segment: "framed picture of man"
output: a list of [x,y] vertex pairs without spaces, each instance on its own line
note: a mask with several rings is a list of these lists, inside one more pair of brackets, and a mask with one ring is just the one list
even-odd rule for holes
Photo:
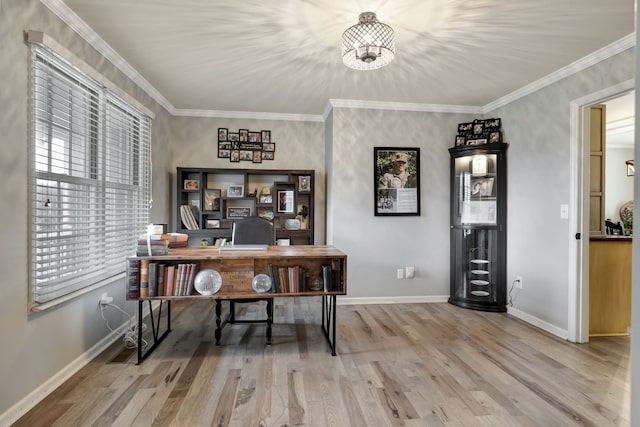
[[420,216],[420,149],[416,147],[374,147],[374,215],[379,216]]

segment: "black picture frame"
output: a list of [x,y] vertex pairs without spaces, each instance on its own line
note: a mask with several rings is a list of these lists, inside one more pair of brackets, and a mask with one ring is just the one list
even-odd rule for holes
[[420,147],[374,147],[374,216],[420,216]]
[[466,145],[466,139],[465,135],[457,135],[455,139],[455,146],[462,146]]
[[260,132],[248,132],[248,142],[254,142],[252,143],[261,142],[261,136]]
[[228,207],[227,210],[226,214],[226,218],[230,219],[245,218],[251,216],[251,208],[249,207]]
[[269,130],[262,130],[261,133],[261,141],[264,143],[270,143],[271,141],[271,131]]
[[493,118],[489,119],[485,119],[484,121],[484,125],[485,129],[492,130],[500,130],[501,126],[501,119],[499,118]]
[[218,128],[218,141],[227,141],[228,129],[229,128]]

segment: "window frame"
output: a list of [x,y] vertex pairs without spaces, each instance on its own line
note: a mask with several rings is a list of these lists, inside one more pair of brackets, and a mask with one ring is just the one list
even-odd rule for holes
[[124,277],[126,256],[135,254],[138,236],[145,233],[149,218],[151,187],[151,127],[152,117],[96,79],[95,72],[87,73],[44,43],[31,43],[30,97],[29,216],[30,233],[29,282],[29,310],[40,311]]

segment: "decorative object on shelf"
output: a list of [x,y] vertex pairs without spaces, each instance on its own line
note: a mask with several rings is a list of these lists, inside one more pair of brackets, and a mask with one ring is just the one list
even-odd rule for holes
[[252,281],[252,286],[253,290],[257,293],[263,293],[267,292],[271,289],[272,285],[272,281],[269,275],[261,273],[255,276]]
[[300,223],[300,228],[303,229],[307,229],[308,227],[308,220],[309,210],[307,206],[305,205],[298,205],[297,214],[297,219],[299,219]]
[[395,58],[395,38],[393,29],[390,26],[378,21],[375,13],[371,12],[364,12],[359,15],[359,23],[345,30],[342,36],[342,58],[343,62],[347,67],[358,70],[371,70],[380,68],[389,64]]
[[246,218],[250,216],[251,216],[251,208],[247,207],[229,207],[227,208],[226,217],[229,219],[233,219]]
[[271,210],[259,210],[258,215],[260,217],[268,220],[271,221],[274,219],[274,212]]
[[492,118],[483,120],[477,119],[472,122],[462,123],[458,124],[458,131],[455,140],[455,146],[491,144],[502,142],[501,119],[499,118]]
[[272,196],[271,194],[271,190],[269,186],[263,186],[260,192],[259,201],[259,203],[264,204],[269,204],[273,202]]
[[213,269],[204,269],[196,274],[194,282],[194,287],[197,292],[202,295],[212,295],[216,293],[220,290],[222,283],[222,278],[220,274],[217,270]]
[[227,128],[218,128],[218,158],[228,158],[230,162],[234,162],[247,161],[255,163],[262,163],[263,160],[274,160],[275,145],[272,141],[271,130],[253,131],[246,129],[239,129],[238,132],[229,132]]
[[374,182],[375,216],[397,216],[420,215],[420,171],[419,164],[420,148],[398,147],[374,147]]
[[189,179],[184,181],[184,189],[187,190],[198,190],[199,188],[199,182],[200,181],[196,180]]
[[625,161],[626,167],[626,175],[629,176],[634,176],[635,168],[634,161],[633,159],[631,160],[627,160]]
[[221,189],[206,189],[204,195],[204,202],[205,200],[204,209],[206,211],[220,211],[220,205]]
[[234,184],[229,186],[227,190],[227,197],[230,198],[235,198],[244,197],[244,185],[236,185]]
[[276,239],[276,245],[281,246],[290,246],[291,244],[291,239],[287,238]]
[[633,227],[633,219],[634,201],[632,200],[623,204],[620,209],[619,214],[625,230],[625,234],[632,235]]
[[208,230],[209,229],[213,229],[220,228],[220,220],[214,219],[208,219],[206,225]]
[[294,213],[294,190],[279,190],[278,193],[278,207],[277,212],[282,213]]
[[323,282],[322,278],[318,276],[315,276],[310,279],[309,284],[309,290],[312,291],[319,291],[323,290]]
[[287,219],[285,222],[285,229],[290,230],[299,230],[301,227],[301,221],[297,219]]
[[311,180],[310,176],[299,176],[298,179],[298,191],[303,192],[310,192],[311,188]]

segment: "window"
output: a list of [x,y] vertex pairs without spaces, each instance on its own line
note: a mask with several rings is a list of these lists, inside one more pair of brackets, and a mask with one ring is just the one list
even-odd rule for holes
[[31,248],[30,309],[41,309],[117,277],[125,271],[125,257],[135,253],[138,236],[145,233],[148,222],[148,202],[150,198],[150,118],[122,100],[113,93],[57,55],[45,46],[33,44],[31,75],[31,171],[30,176]]

